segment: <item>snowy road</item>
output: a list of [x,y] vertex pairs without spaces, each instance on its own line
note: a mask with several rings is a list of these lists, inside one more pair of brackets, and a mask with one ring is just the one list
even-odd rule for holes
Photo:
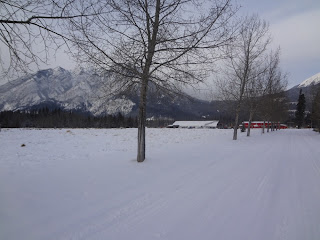
[[259,130],[254,130],[250,139],[241,133],[238,141],[232,141],[232,131],[225,130],[147,129],[147,160],[140,165],[134,161],[136,153],[136,129],[110,130],[1,130],[0,135],[0,239],[58,239],[132,239],[147,240],[151,239],[254,240],[320,240],[320,135],[310,130],[283,130],[262,135]]

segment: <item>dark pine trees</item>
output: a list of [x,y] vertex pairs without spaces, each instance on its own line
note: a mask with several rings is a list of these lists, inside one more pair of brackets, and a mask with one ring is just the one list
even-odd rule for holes
[[317,92],[313,100],[312,105],[312,111],[311,118],[313,127],[320,133],[320,88],[318,88]]
[[295,115],[296,119],[296,123],[299,129],[303,126],[305,114],[306,102],[304,94],[303,95],[301,88],[300,91],[297,106]]

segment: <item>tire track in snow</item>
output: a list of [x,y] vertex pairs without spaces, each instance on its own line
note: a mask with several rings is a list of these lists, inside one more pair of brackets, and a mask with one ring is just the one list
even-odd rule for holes
[[[55,236],[51,239],[76,239],[78,240],[83,239],[87,239],[100,232],[103,231],[116,228],[117,226],[130,216],[138,209],[142,207],[150,204],[150,198],[148,194],[143,194],[145,195],[140,196],[126,204],[114,210],[110,210],[100,209],[94,214],[92,214],[72,224],[69,224],[63,232],[60,231],[53,234]],[[70,229],[79,229],[80,225],[82,230],[78,230],[70,233]]]
[[[217,178],[217,174],[211,175],[212,169],[216,168],[216,164],[220,163],[223,168],[224,166],[222,159],[218,163],[214,161],[208,161],[206,165],[201,165],[197,168],[192,170],[179,172],[179,175],[173,178],[169,176],[167,182],[161,184],[169,186],[165,193],[161,193],[153,192],[153,195],[148,195],[143,201],[137,200],[132,203],[121,208],[115,213],[110,213],[110,217],[101,216],[101,218],[94,216],[89,218],[93,220],[86,225],[81,231],[72,236],[68,236],[62,239],[85,239],[90,236],[97,234],[102,231],[108,231],[109,234],[116,233],[125,230],[133,230],[137,224],[143,225],[147,218],[153,216],[172,207],[172,205],[177,205],[181,202],[191,197],[198,185],[211,187],[210,186]],[[230,191],[234,184],[239,181],[239,176],[236,175],[229,179],[232,182],[227,182],[220,187],[218,199],[226,192]],[[228,167],[229,170],[238,168],[242,165],[241,161],[235,161],[236,164],[232,164]],[[218,174],[218,178],[224,177]],[[187,165],[186,170],[190,169]],[[122,226],[118,226],[120,222]],[[176,184],[172,184],[173,181]],[[231,157],[232,153],[229,154]]]

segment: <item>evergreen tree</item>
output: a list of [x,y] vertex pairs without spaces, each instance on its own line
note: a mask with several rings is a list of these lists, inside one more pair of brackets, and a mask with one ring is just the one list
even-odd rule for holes
[[317,130],[320,134],[320,88],[319,88],[313,100],[312,105],[312,112],[311,116],[312,124],[314,128],[317,128]]
[[299,99],[298,97],[298,102],[295,115],[296,119],[296,124],[297,124],[299,129],[303,126],[305,113],[306,102],[304,94],[302,94],[302,90],[300,88]]

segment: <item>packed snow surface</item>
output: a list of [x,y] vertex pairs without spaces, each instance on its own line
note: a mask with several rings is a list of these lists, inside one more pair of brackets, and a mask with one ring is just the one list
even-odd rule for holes
[[232,141],[232,130],[184,129],[147,129],[147,160],[141,164],[135,161],[137,129],[119,129],[115,130],[87,129],[36,130],[2,129],[0,135],[0,239],[21,240],[97,239],[112,240],[150,240],[154,239],[187,240],[199,239],[204,240],[320,240],[320,135],[310,130],[284,130],[262,134],[260,130],[253,130],[250,138],[244,133],[239,133],[239,141]]

